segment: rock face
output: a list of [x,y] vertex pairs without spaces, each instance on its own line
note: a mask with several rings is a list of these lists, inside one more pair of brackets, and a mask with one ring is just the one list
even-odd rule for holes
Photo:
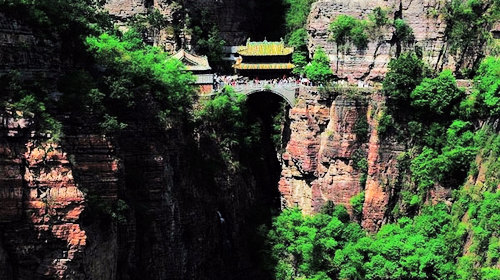
[[367,19],[369,14],[374,8],[379,7],[387,10],[389,20],[394,19],[396,14],[401,14],[403,19],[413,30],[415,41],[413,46],[402,46],[402,52],[406,49],[414,49],[415,45],[423,49],[423,58],[433,69],[454,68],[455,62],[452,56],[447,51],[444,33],[446,25],[442,17],[438,13],[442,2],[431,0],[421,0],[405,2],[391,0],[387,1],[352,1],[330,0],[319,0],[313,4],[308,20],[307,28],[310,36],[310,50],[312,51],[319,46],[323,47],[329,55],[333,71],[339,78],[348,80],[352,82],[356,80],[369,81],[381,81],[387,71],[387,66],[391,58],[396,56],[397,45],[392,39],[394,30],[393,26],[386,26],[378,29],[370,34],[370,41],[366,50],[357,50],[354,45],[347,53],[339,50],[334,42],[329,42],[329,35],[328,28],[331,22],[340,14],[346,14],[362,19]]
[[[95,133],[96,121],[56,111],[65,128],[62,140],[51,144],[33,132],[33,120],[19,118],[20,112],[0,111],[0,280],[26,279],[267,279],[257,266],[258,260],[250,252],[255,251],[250,233],[255,231],[257,222],[264,222],[255,217],[256,212],[279,208],[278,194],[275,185],[279,176],[279,166],[274,153],[263,157],[262,162],[241,171],[233,166],[218,165],[215,169],[206,161],[220,156],[216,144],[206,140],[197,142],[181,123],[172,124],[173,128],[166,131],[159,127],[155,119],[147,116],[148,108],[141,108],[136,112],[130,112],[129,128],[116,138],[108,138]],[[59,46],[37,36],[29,27],[0,14],[5,28],[0,30],[1,70],[19,69],[24,78],[30,79],[33,73],[40,73],[44,76],[56,78],[64,69]],[[23,42],[27,42],[26,49],[15,49]],[[55,56],[44,59],[44,51]]]
[[[90,133],[91,122],[72,121],[66,124],[65,138],[60,143],[47,143],[32,137],[29,122],[14,119],[12,114],[3,113],[2,118],[0,152],[0,280],[23,279],[265,279],[251,255],[251,233],[256,226],[251,222],[256,211],[270,208],[272,181],[263,175],[257,176],[252,168],[243,172],[222,167],[212,171],[206,169],[193,141],[184,137],[181,130],[174,129],[167,133],[160,131],[152,119],[142,119],[136,126],[132,125],[121,137],[110,139]],[[268,172],[274,168],[264,162],[273,162],[268,157],[259,168]],[[204,151],[203,156],[212,156],[210,151]]]
[[[123,23],[134,16],[147,14],[149,9],[157,9],[167,20],[167,27],[153,34],[149,34],[152,43],[162,46],[168,51],[174,51],[182,47],[191,49],[191,31],[181,32],[181,28],[193,28],[186,25],[187,17],[192,18],[188,21],[201,21],[202,16],[213,22],[218,29],[221,38],[225,40],[226,45],[241,45],[250,37],[255,40],[262,40],[266,37],[271,40],[279,40],[280,27],[282,23],[279,14],[282,10],[281,2],[277,0],[188,0],[184,1],[150,0],[107,0],[105,7],[114,17]],[[275,25],[276,28],[269,28],[269,25]]]
[[[351,211],[349,200],[361,191],[365,191],[365,200],[362,217],[362,223],[364,227],[372,231],[377,229],[386,218],[386,211],[389,200],[391,183],[397,178],[396,157],[404,148],[394,143],[381,144],[378,138],[376,128],[376,116],[384,101],[380,95],[375,93],[368,99],[356,100],[340,95],[331,100],[333,93],[322,94],[313,89],[307,88],[301,88],[296,106],[290,110],[290,139],[283,157],[282,175],[279,184],[279,189],[287,206],[298,206],[306,213],[316,213],[326,201],[332,201],[336,204],[343,204]],[[369,139],[367,143],[363,143],[357,139],[355,128],[360,119],[366,120],[369,125]],[[360,183],[363,171],[356,169],[356,153],[367,159],[368,165],[366,187]]]
[[53,77],[60,73],[64,65],[64,60],[62,54],[60,42],[37,36],[30,27],[8,17],[4,14],[0,12],[0,74],[7,73],[15,69],[23,73],[23,77],[28,78],[36,76],[39,77]]

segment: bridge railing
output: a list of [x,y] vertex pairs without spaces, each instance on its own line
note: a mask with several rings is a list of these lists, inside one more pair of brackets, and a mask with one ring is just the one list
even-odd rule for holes
[[[227,84],[233,87],[235,91],[239,92],[242,91],[268,90],[294,90],[299,87],[299,84],[292,82],[276,82],[264,80],[257,81],[251,81],[244,83],[229,83]],[[225,83],[221,83],[218,88],[222,88],[226,85]]]

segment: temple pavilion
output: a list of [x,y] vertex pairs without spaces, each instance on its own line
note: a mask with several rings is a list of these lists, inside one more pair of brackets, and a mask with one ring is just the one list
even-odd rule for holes
[[265,40],[261,42],[251,42],[249,38],[245,46],[239,46],[237,52],[238,56],[233,67],[239,75],[255,78],[256,77],[261,79],[276,78],[280,78],[285,75],[289,75],[294,66],[291,62],[292,59],[293,47],[286,47],[283,41],[275,42],[269,42]]
[[201,93],[209,93],[213,90],[214,76],[210,65],[206,56],[199,56],[186,52],[183,48],[176,53],[172,57],[179,60],[186,66],[186,70],[191,71],[196,78],[196,80],[194,84],[198,86]]

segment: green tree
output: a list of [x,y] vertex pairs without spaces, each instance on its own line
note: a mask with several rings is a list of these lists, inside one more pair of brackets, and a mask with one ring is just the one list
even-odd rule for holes
[[428,117],[436,117],[449,116],[453,108],[457,106],[461,100],[465,95],[465,93],[457,87],[455,78],[450,70],[444,70],[439,76],[433,79],[429,78],[424,78],[422,82],[410,93],[411,101],[411,105]]
[[[468,1],[456,0],[446,2],[444,9],[444,17],[447,23],[445,33],[447,37],[447,42],[452,53],[457,55],[457,69],[463,66],[467,59],[483,53],[485,43],[490,39],[491,35],[488,31],[490,26],[499,20],[500,16],[500,2],[495,0],[472,0]],[[473,58],[467,66],[468,68],[475,69],[476,65],[474,64],[480,61]]]
[[300,28],[294,31],[293,31],[288,41],[288,44],[293,47],[294,47],[294,51],[292,55],[292,60],[295,66],[293,70],[294,73],[299,74],[304,72],[304,69],[307,64],[308,60],[307,37],[307,32],[304,28]]
[[332,40],[335,42],[340,49],[345,49],[348,45],[352,43],[359,49],[366,49],[368,42],[368,36],[365,31],[366,29],[366,21],[360,20],[348,15],[338,15],[335,19],[330,25],[329,30],[330,31]]
[[121,117],[127,114],[131,108],[136,108],[138,104],[144,105],[145,100],[148,100],[150,106],[155,106],[156,117],[162,122],[176,114],[184,114],[191,108],[194,91],[192,87],[193,77],[190,73],[186,72],[184,67],[180,61],[168,57],[167,54],[155,47],[148,46],[143,43],[140,35],[132,29],[121,37],[104,33],[98,37],[92,36],[87,38],[87,44],[90,52],[94,55],[96,60],[103,68],[100,78],[101,79],[99,91],[103,94],[102,101],[109,117],[107,119],[110,124],[115,122],[117,116],[119,122]]
[[329,59],[324,50],[320,46],[315,52],[312,60],[310,64],[305,67],[305,71],[307,78],[316,83],[325,85],[332,78],[333,74],[330,67]]
[[350,202],[353,212],[354,215],[358,217],[361,217],[363,208],[363,204],[365,199],[365,192],[363,191],[356,195],[352,197],[351,196]]
[[369,20],[375,24],[375,26],[380,27],[387,25],[389,21],[387,17],[387,11],[383,9],[380,7],[376,7],[369,15]]
[[388,66],[389,70],[383,82],[383,93],[387,96],[391,97],[399,103],[404,104],[408,104],[410,99],[411,92],[420,84],[424,77],[424,73],[425,67],[423,62],[413,53],[405,53],[396,59],[391,59]]
[[298,29],[303,28],[306,23],[310,10],[310,5],[316,0],[282,0],[286,7],[285,20],[286,28],[289,34]]
[[402,19],[399,18],[394,20],[394,29],[395,27],[394,36],[397,41],[404,43],[404,44],[408,44],[414,41],[414,37],[412,28]]
[[232,87],[226,86],[221,92],[216,95],[214,99],[210,100],[204,104],[203,109],[197,113],[197,119],[201,121],[207,129],[211,129],[211,135],[217,136],[218,143],[225,147],[229,148],[241,144],[241,139],[244,134],[244,130],[246,126],[246,108],[245,104],[246,100],[246,95],[236,93]]

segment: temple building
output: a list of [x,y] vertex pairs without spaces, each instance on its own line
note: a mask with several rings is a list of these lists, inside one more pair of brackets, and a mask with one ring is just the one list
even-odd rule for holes
[[200,93],[211,93],[213,89],[214,79],[214,75],[210,66],[208,60],[206,56],[199,56],[186,52],[183,48],[176,53],[172,57],[181,61],[185,65],[187,70],[193,73],[196,78],[195,85],[199,86]]
[[291,63],[292,58],[293,47],[286,47],[283,41],[277,42],[269,42],[265,40],[261,42],[252,42],[248,40],[245,46],[239,46],[237,52],[238,56],[233,67],[239,75],[255,78],[256,76],[260,79],[279,78],[290,75],[291,71],[295,66]]

